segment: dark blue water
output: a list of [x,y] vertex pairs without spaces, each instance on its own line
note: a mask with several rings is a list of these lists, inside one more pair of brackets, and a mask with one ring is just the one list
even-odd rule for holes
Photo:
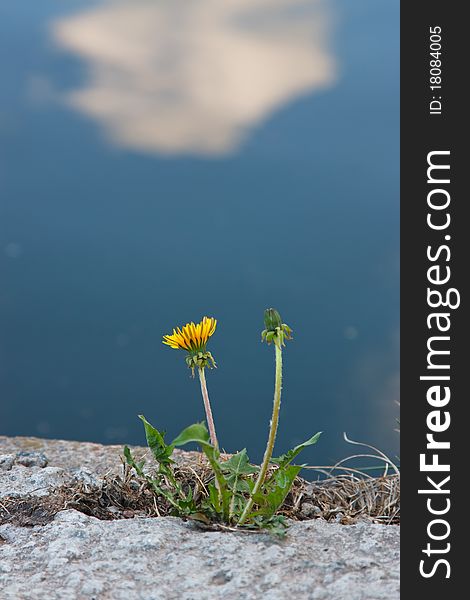
[[21,2],[0,1],[0,435],[28,435],[119,443],[143,442],[138,412],[173,436],[188,424],[204,418],[198,383],[190,378],[181,353],[161,345],[161,336],[180,324],[209,315],[220,321],[209,347],[220,367],[207,375],[220,441],[229,452],[246,446],[254,459],[262,455],[272,403],[274,350],[259,341],[264,307],[276,306],[295,334],[285,351],[285,376],[278,450],[283,451],[322,429],[322,441],[303,456],[311,464],[328,464],[356,450],[342,442],[342,431],[394,455],[398,450],[396,424],[398,392],[399,130],[399,4],[392,0],[248,2],[133,0],[119,2],[46,0]]

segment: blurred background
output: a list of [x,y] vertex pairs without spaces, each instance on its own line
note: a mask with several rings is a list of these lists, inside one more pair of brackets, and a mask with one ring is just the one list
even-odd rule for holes
[[172,436],[204,416],[198,381],[191,379],[182,353],[161,345],[161,335],[189,321],[212,315],[220,322],[209,346],[220,367],[207,376],[220,442],[230,452],[246,446],[252,459],[261,459],[271,411],[274,371],[274,349],[260,343],[264,308],[274,305],[295,333],[286,350],[283,400],[277,454],[322,430],[322,440],[302,455],[311,464],[329,464],[355,451],[342,440],[342,434],[376,445],[393,457],[399,451],[396,429],[399,363],[399,3],[392,0],[92,0],[0,2],[0,435],[26,435],[116,443],[144,443],[138,412]]

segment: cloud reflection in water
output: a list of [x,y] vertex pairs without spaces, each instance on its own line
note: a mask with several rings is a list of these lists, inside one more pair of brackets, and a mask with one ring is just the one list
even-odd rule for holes
[[331,85],[335,78],[335,62],[329,47],[331,12],[321,0],[152,0],[122,0],[106,2],[96,8],[54,22],[52,32],[58,45],[83,59],[88,67],[88,78],[79,89],[72,90],[64,98],[68,104],[101,124],[112,142],[122,148],[169,155],[188,154],[213,156],[226,155],[236,151],[253,128],[260,124],[276,110],[299,96]]

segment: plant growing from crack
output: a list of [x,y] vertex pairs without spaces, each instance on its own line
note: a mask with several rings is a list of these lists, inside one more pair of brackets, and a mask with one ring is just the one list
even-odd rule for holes
[[[193,373],[198,370],[209,431],[204,423],[197,423],[186,428],[169,445],[165,442],[164,433],[156,429],[141,415],[148,445],[158,465],[157,470],[152,473],[144,472],[144,462],[136,462],[129,448],[124,448],[125,460],[158,496],[163,497],[171,508],[172,514],[227,526],[269,530],[276,535],[284,535],[287,524],[283,516],[276,514],[284,502],[302,466],[291,463],[305,447],[315,444],[319,439],[321,432],[277,458],[272,457],[279,422],[282,382],[282,351],[286,340],[290,340],[292,331],[289,326],[283,323],[278,312],[272,308],[265,311],[265,329],[262,333],[262,340],[274,344],[275,356],[275,383],[272,415],[266,449],[261,467],[251,464],[245,449],[229,457],[221,456],[208,395],[204,369],[216,367],[214,359],[206,347],[208,340],[214,332],[217,324],[216,319],[204,317],[200,323],[189,323],[181,328],[173,329],[173,334],[164,336],[163,342],[173,348],[187,351],[186,363]],[[195,490],[182,484],[175,473],[173,454],[174,449],[189,443],[199,444],[213,472],[204,497],[196,496]]]

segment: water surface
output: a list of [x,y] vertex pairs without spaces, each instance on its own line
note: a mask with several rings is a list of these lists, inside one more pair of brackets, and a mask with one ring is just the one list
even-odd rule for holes
[[260,344],[263,308],[276,305],[296,336],[286,349],[284,392],[278,447],[280,452],[322,429],[322,442],[304,454],[309,463],[326,464],[354,451],[342,441],[342,431],[393,454],[397,452],[398,348],[398,217],[398,46],[399,2],[373,0],[313,2],[298,0],[176,1],[156,0],[0,2],[0,313],[0,433],[110,442],[142,442],[139,412],[173,436],[186,425],[204,417],[197,381],[190,379],[182,354],[161,345],[161,337],[175,326],[208,315],[220,320],[210,347],[220,367],[207,375],[220,439],[230,452],[246,445],[254,459],[261,457],[271,408],[274,358],[272,349]]

